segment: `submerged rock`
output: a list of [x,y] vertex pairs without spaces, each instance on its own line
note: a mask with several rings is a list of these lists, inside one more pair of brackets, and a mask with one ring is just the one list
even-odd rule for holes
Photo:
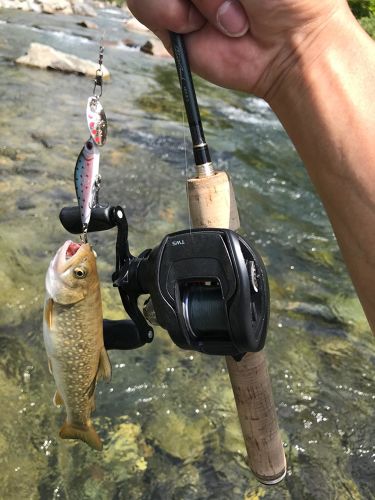
[[[97,69],[97,63],[87,60],[79,58],[73,55],[58,51],[49,46],[37,43],[31,43],[29,48],[27,54],[16,59],[16,63],[37,67],[43,69],[51,69],[61,71],[67,73],[75,73],[88,76],[95,76]],[[105,66],[102,66],[103,78],[109,78],[109,72]]]
[[128,480],[137,473],[143,474],[147,469],[148,465],[148,460],[154,453],[154,449],[145,442],[140,425],[129,421],[127,417],[123,417],[123,421],[118,425],[116,429],[111,432],[111,439],[109,445],[106,449],[103,457],[104,463],[110,465],[112,473],[115,473],[118,478],[122,480]]
[[[152,438],[163,451],[174,457],[184,461],[197,459],[202,456],[205,444],[205,437],[210,430],[209,420],[204,417],[196,417],[192,419],[187,418],[183,413],[176,413],[162,414],[161,412],[154,415],[154,419],[149,422],[147,426],[148,435]],[[165,429],[173,429],[173,432],[166,432]]]

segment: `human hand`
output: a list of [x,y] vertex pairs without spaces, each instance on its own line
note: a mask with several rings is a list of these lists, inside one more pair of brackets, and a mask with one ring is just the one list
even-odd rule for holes
[[[185,40],[188,50],[190,63],[193,71],[209,81],[222,86],[255,94],[261,97],[270,98],[289,72],[298,62],[302,52],[309,51],[311,59],[317,56],[314,52],[314,46],[322,48],[322,44],[316,43],[318,39],[324,38],[323,46],[335,39],[335,33],[354,19],[345,0],[326,0],[319,2],[314,0],[129,0],[128,5],[133,14],[156,34],[170,51],[168,30],[186,34]],[[331,25],[335,26],[335,30],[330,30]]]

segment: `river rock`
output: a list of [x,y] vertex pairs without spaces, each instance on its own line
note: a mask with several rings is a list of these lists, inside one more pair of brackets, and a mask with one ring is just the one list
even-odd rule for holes
[[32,0],[0,0],[0,8],[17,9],[17,10],[30,11],[41,12],[42,10],[41,5]]
[[177,413],[171,413],[165,414],[160,412],[155,414],[153,419],[148,422],[147,427],[147,432],[149,436],[163,451],[176,458],[183,461],[190,461],[202,457],[205,445],[206,437],[210,429],[210,425],[208,419],[204,417],[197,417],[190,419],[181,412]]
[[73,12],[74,14],[82,16],[95,17],[97,16],[97,13],[95,9],[90,5],[84,2],[80,1],[76,2],[72,2],[72,6]]
[[69,1],[67,0],[42,0],[39,2],[41,6],[41,10],[43,13],[52,14],[56,13],[71,14],[73,13],[72,7]]
[[145,33],[149,33],[151,31],[150,30],[136,19],[137,18],[132,17],[124,22],[124,25],[127,30],[135,32]]
[[80,0],[77,1],[73,0],[0,0],[0,8],[6,8],[47,13],[48,14],[53,14],[57,13],[70,15],[73,14],[93,17],[97,15],[96,10],[90,5]]
[[85,20],[84,21],[78,22],[77,25],[78,25],[85,28],[90,29],[98,29],[98,25],[92,22]]
[[[16,63],[37,67],[43,69],[52,69],[61,71],[67,73],[75,73],[88,76],[95,76],[98,67],[97,63],[87,60],[79,58],[73,55],[58,51],[49,46],[37,43],[31,43],[29,48],[27,54],[16,59]],[[104,66],[102,66],[103,78],[109,78],[109,70]]]
[[150,41],[148,40],[145,44],[140,47],[140,50],[145,53],[155,56],[160,57],[172,57],[166,49],[161,41],[157,40]]

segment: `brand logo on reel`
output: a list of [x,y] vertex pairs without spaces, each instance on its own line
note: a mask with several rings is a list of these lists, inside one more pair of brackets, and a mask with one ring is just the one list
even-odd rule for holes
[[181,240],[175,240],[171,242],[173,246],[184,245],[185,245],[185,241],[183,239]]

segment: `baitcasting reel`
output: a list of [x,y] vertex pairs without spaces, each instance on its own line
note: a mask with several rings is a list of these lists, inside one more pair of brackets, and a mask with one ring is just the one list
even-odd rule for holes
[[[143,251],[137,258],[130,254],[128,240],[128,226],[124,211],[120,206],[97,207],[93,208],[88,232],[99,231],[118,226],[116,249],[116,270],[113,275],[113,283],[118,289],[125,309],[132,321],[114,321],[104,320],[104,335],[106,348],[131,349],[152,341],[154,335],[153,330],[138,306],[138,297],[149,293],[152,307],[149,301],[145,309],[146,315],[150,322],[150,309],[154,311],[157,323],[167,330],[174,343],[181,348],[198,351],[208,354],[230,355],[239,360],[247,352],[259,351],[264,347],[269,317],[269,294],[267,276],[262,259],[250,243],[231,230],[205,228],[184,230],[167,235],[157,247]],[[80,213],[77,207],[61,209],[60,219],[65,229],[74,234],[81,233]]]

